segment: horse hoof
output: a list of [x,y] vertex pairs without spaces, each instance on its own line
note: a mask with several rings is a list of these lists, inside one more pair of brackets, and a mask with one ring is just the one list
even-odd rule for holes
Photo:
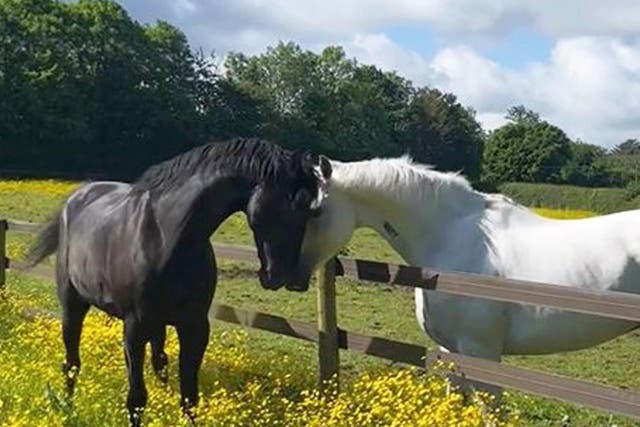
[[197,425],[196,421],[196,417],[192,414],[187,414],[187,415],[189,422],[189,427],[196,427]]
[[130,427],[141,427],[142,425],[142,414],[143,410],[137,409],[129,413],[129,423]]
[[187,417],[189,424],[190,427],[196,427],[197,425],[196,420],[195,407],[194,405],[190,405],[188,406],[184,405],[183,408],[183,414]]
[[168,377],[169,377],[167,364],[166,366],[165,364],[163,368],[154,369],[154,372],[159,381],[164,385],[168,385]]
[[168,374],[165,369],[159,372],[156,372],[156,375],[159,380],[162,384],[166,386],[168,383]]
[[69,398],[73,397],[75,387],[76,379],[78,372],[78,368],[73,366],[71,367],[68,366],[67,363],[62,363],[62,371],[65,381],[67,396]]
[[168,358],[165,353],[164,355],[157,356],[152,359],[152,363],[155,375],[160,381],[164,385],[168,384]]

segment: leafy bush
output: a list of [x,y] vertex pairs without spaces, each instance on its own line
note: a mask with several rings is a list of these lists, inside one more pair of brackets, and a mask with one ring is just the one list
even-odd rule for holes
[[610,172],[607,168],[605,162],[606,150],[599,146],[578,142],[574,142],[570,144],[570,150],[571,154],[569,159],[561,171],[561,178],[562,182],[574,185],[591,187],[606,186],[611,185],[611,179]]
[[532,123],[526,123],[509,123],[491,133],[487,139],[484,152],[483,172],[489,180],[500,182],[516,181],[523,182],[561,182],[560,171],[570,158],[570,141],[562,130],[545,122]]
[[632,200],[639,197],[640,195],[640,181],[630,181],[625,188],[625,195],[626,193],[627,200]]

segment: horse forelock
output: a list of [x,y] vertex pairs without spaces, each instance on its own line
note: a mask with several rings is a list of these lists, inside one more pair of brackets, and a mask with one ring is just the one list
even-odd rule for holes
[[316,196],[312,201],[310,207],[313,210],[317,209],[321,206],[323,202],[328,196],[328,192],[329,182],[325,179],[322,171],[320,166],[313,166],[313,173],[316,179],[317,185],[317,192]]

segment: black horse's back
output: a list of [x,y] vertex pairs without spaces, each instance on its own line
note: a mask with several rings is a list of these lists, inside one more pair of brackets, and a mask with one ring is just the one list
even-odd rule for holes
[[[29,248],[26,257],[27,267],[29,268],[38,264],[58,250],[63,213],[67,212],[67,216],[69,216],[69,211],[74,212],[80,211],[84,206],[102,195],[111,188],[101,189],[99,187],[110,186],[114,184],[111,182],[94,182],[96,183],[83,184],[71,194],[69,196],[63,205],[47,223],[42,230],[38,233],[34,242]],[[80,194],[84,195],[82,198],[76,197]],[[95,191],[86,191],[90,189]]]

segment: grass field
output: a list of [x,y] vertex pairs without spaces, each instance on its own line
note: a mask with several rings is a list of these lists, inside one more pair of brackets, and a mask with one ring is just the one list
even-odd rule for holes
[[[387,337],[434,347],[420,330],[414,316],[413,293],[384,286],[363,285],[341,278],[338,282],[338,313],[340,327],[368,334]],[[640,334],[632,333],[590,350],[549,356],[509,357],[505,362],[628,388],[640,391],[640,367],[633,358],[640,353]],[[315,291],[303,294],[263,291],[255,279],[254,267],[228,262],[221,262],[221,278],[216,296],[217,301],[251,309],[262,310],[296,319],[315,321]],[[271,360],[278,369],[291,365],[296,379],[292,380],[296,391],[313,384],[315,376],[316,362],[315,346],[279,336],[252,330],[246,330],[241,347],[246,353],[247,369],[251,372],[252,360]],[[507,405],[517,407],[525,426],[637,426],[634,421],[544,399],[514,393],[506,398]],[[0,184],[0,217],[43,222],[63,200],[63,195],[34,187],[12,188],[6,184]],[[9,277],[7,289],[16,295],[26,295],[40,307],[57,311],[52,282],[12,273]],[[373,233],[365,230],[357,233],[347,247],[348,254],[362,258],[386,261],[398,261],[398,257],[388,245]],[[341,366],[345,384],[352,385],[366,372],[380,372],[389,368],[390,363],[349,352],[341,352]],[[237,215],[230,218],[215,234],[214,240],[230,243],[250,244],[252,239],[242,216]],[[240,329],[214,321],[213,330],[213,348],[224,336]],[[9,241],[11,256],[19,256],[27,240],[27,236],[11,235]],[[25,367],[49,362],[57,368],[60,358],[53,361],[38,361],[38,354],[26,354]],[[124,363],[118,369],[120,391],[124,386]],[[541,212],[542,214],[568,217],[573,215],[566,212]],[[86,355],[91,352],[86,343],[82,348]],[[81,377],[89,376],[90,368],[84,369]],[[250,377],[236,373],[242,381]],[[61,357],[61,343],[55,343]],[[44,403],[52,405],[50,396]],[[0,401],[0,421],[3,408]],[[0,341],[4,333],[0,329]],[[220,359],[212,358],[212,364]],[[218,369],[209,365],[206,369]],[[224,382],[230,379],[222,375]],[[74,425],[90,425],[79,422]]]

